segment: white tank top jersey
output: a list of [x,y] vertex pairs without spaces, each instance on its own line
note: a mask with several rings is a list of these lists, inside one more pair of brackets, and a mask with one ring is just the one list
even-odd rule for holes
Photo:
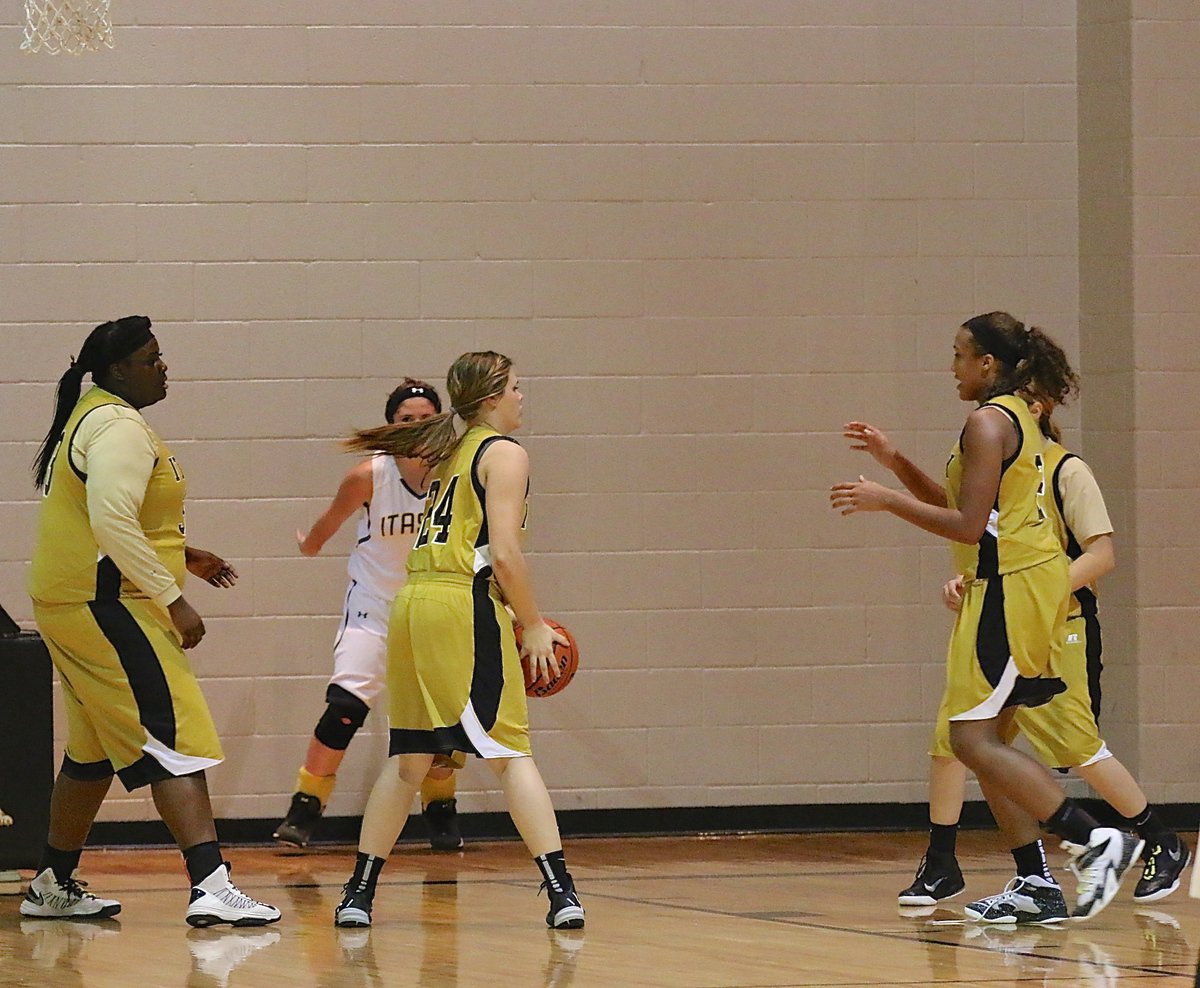
[[350,578],[366,592],[388,600],[395,596],[405,580],[405,566],[408,555],[421,524],[426,496],[415,492],[404,482],[395,459],[391,455],[379,454],[372,457],[372,496],[369,503],[364,504],[358,527],[357,543],[349,558],[348,571]]

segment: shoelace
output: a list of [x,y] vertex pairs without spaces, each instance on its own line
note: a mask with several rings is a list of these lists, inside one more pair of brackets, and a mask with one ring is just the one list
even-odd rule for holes
[[58,883],[59,890],[66,894],[68,901],[79,901],[85,898],[95,898],[91,894],[85,891],[87,883],[70,877],[64,881]]
[[256,907],[264,907],[266,904],[254,899],[243,892],[229,881],[224,889],[219,890],[218,897],[228,905],[236,909],[250,909]]
[[[1095,860],[1099,857],[1102,849],[1088,847],[1077,857],[1068,863],[1068,868],[1075,876],[1078,882],[1077,893],[1077,899],[1082,901],[1090,897],[1095,888],[1099,878],[1099,870],[1094,865]],[[1091,851],[1096,852],[1087,863],[1082,863],[1084,857],[1088,857]]]
[[914,877],[914,881],[921,879],[926,867],[927,859],[927,855],[923,854]]
[[343,896],[365,894],[367,890],[367,881],[365,875],[356,886],[353,880],[349,881],[342,886]]
[[1007,902],[1015,902],[1018,897],[1023,895],[1016,890],[1023,885],[1022,879],[1018,876],[1014,876],[1006,885],[1001,893],[986,897],[979,901],[985,904],[988,908]]

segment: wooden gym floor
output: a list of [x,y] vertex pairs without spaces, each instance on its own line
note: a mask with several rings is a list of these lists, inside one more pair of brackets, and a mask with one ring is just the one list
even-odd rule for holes
[[[922,834],[875,834],[576,840],[566,849],[589,916],[586,931],[552,933],[543,926],[546,899],[536,894],[538,878],[519,843],[474,843],[461,854],[438,854],[413,844],[399,847],[383,873],[372,930],[336,930],[330,918],[353,860],[348,846],[295,853],[272,848],[232,849],[236,880],[245,890],[283,908],[284,920],[268,928],[192,930],[183,923],[186,893],[181,861],[176,852],[156,849],[88,851],[80,872],[98,893],[123,900],[119,918],[95,923],[21,919],[16,895],[0,899],[0,986],[111,988],[266,986],[472,988],[779,988],[827,986],[1142,986],[1191,986],[1200,938],[1200,901],[1187,899],[1186,884],[1170,898],[1135,908],[1131,875],[1114,904],[1096,919],[1055,928],[1002,929],[961,923],[961,903],[1001,889],[1011,872],[994,833],[967,832],[960,837],[960,858],[968,879],[967,893],[929,915],[902,915],[894,902],[897,891],[908,884],[925,843]],[[1064,856],[1055,850],[1051,863],[1061,872]]]

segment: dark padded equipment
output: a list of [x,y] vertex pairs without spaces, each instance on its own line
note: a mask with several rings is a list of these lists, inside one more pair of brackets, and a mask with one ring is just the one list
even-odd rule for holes
[[345,750],[355,734],[363,725],[370,709],[362,700],[343,688],[335,684],[330,684],[326,693],[327,706],[314,731],[315,738],[329,748],[335,750]]
[[49,827],[49,809],[53,778],[52,664],[44,643],[36,632],[21,631],[0,607],[0,679],[4,684],[0,696],[0,806],[14,821],[13,826],[0,828],[0,870],[38,867]]

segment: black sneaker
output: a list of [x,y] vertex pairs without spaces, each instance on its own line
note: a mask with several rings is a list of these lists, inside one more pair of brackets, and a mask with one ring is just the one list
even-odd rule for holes
[[353,888],[349,882],[343,888],[344,894],[342,901],[336,908],[334,918],[335,926],[344,928],[367,927],[371,926],[371,915],[373,900],[373,890],[367,890],[363,882]]
[[461,849],[464,843],[458,825],[455,799],[431,801],[422,811],[422,816],[427,825],[430,844],[432,849],[442,851],[455,851]]
[[940,901],[952,898],[964,890],[965,884],[960,868],[955,858],[930,857],[928,854],[922,857],[912,884],[898,894],[898,905],[903,906],[931,906]]
[[292,797],[290,808],[285,818],[272,834],[273,838],[281,843],[301,848],[305,847],[310,841],[322,814],[320,799],[316,796],[296,791]]
[[539,894],[543,888],[547,890],[550,902],[550,908],[546,917],[547,926],[553,929],[582,929],[584,925],[585,913],[573,884],[568,874],[568,884],[563,892],[556,892],[550,886],[548,881],[543,881],[539,887]]
[[1186,843],[1175,834],[1170,834],[1165,841],[1158,841],[1152,846],[1148,845],[1143,873],[1134,890],[1134,899],[1140,902],[1148,902],[1167,897],[1179,888],[1182,872],[1190,861],[1191,853]]

